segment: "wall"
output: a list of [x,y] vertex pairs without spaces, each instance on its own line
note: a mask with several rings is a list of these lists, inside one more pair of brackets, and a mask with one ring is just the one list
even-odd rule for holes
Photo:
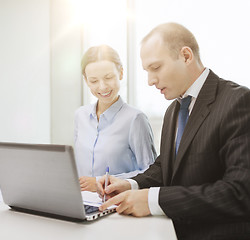
[[0,27],[1,31],[0,46],[0,117],[0,141],[21,142],[50,142],[50,56],[49,45],[50,41],[49,36],[49,0],[0,0]]
[[81,37],[81,28],[73,22],[70,0],[0,0],[0,27],[1,31],[0,46],[0,70],[1,74],[0,103],[1,118],[0,131],[0,141],[38,143],[45,143],[66,144],[73,145],[74,112],[81,105],[82,99],[82,80],[80,66],[82,40]]

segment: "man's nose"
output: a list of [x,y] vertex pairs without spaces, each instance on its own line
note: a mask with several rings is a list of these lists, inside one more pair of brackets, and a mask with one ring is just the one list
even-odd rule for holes
[[156,76],[153,75],[149,73],[148,76],[148,85],[151,86],[155,85],[157,83],[157,79]]

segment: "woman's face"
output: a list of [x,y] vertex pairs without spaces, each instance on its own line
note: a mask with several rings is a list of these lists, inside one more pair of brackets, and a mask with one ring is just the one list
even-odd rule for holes
[[118,93],[120,89],[120,81],[122,78],[122,70],[119,72],[116,66],[113,62],[106,60],[102,60],[96,62],[90,63],[86,66],[85,70],[86,76],[86,80],[87,84],[91,91],[93,95],[97,97],[99,101],[99,104],[108,104],[112,105],[117,99],[118,97]]

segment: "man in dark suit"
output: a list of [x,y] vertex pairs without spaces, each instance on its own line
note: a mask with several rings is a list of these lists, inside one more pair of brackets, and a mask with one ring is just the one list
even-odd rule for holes
[[214,239],[237,240],[250,239],[250,90],[235,83],[221,79],[209,69],[204,67],[200,59],[198,45],[192,33],[181,25],[174,23],[166,23],[156,27],[143,39],[141,49],[141,56],[143,68],[148,72],[148,83],[159,89],[166,99],[176,99],[166,111],[162,131],[160,155],[147,171],[129,180],[121,180],[113,177],[109,177],[109,186],[104,190],[104,178],[100,179],[98,186],[100,195],[106,194],[110,199],[101,206],[100,211],[113,204],[118,204],[117,212],[137,216],[164,214],[173,220],[178,239],[190,239],[195,240]]

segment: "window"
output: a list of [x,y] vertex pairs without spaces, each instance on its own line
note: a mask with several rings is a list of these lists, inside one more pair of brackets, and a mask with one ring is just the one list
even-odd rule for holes
[[250,32],[248,31],[250,19],[248,12],[250,8],[250,2],[246,0],[237,1],[235,0],[221,0],[219,1],[213,0],[205,2],[198,0],[157,0],[151,1],[135,0],[135,43],[136,54],[134,55],[136,67],[136,105],[148,115],[152,118],[162,117],[166,109],[170,102],[165,100],[163,96],[153,87],[147,86],[147,77],[145,73],[142,69],[139,54],[141,40],[151,29],[159,24],[166,22],[177,22],[187,27],[195,36],[200,47],[201,59],[205,67],[207,67],[211,69],[222,78],[229,79],[243,85],[250,87],[250,82],[248,78],[250,61],[248,57],[250,53]]
[[[126,13],[126,0],[108,0],[104,1],[100,0],[92,0],[87,2],[80,0],[72,0],[72,3],[75,14],[75,20],[76,24],[79,23],[82,25],[82,43],[83,47],[82,52],[85,52],[89,47],[94,46],[105,44],[109,45],[117,51],[120,57],[123,64],[124,70],[124,75],[123,80],[121,84],[121,88],[120,93],[123,99],[127,102],[127,71],[126,73],[127,65],[127,34],[126,30],[127,24]],[[95,101],[95,97],[91,95],[85,83],[84,82],[83,99],[84,104]]]

